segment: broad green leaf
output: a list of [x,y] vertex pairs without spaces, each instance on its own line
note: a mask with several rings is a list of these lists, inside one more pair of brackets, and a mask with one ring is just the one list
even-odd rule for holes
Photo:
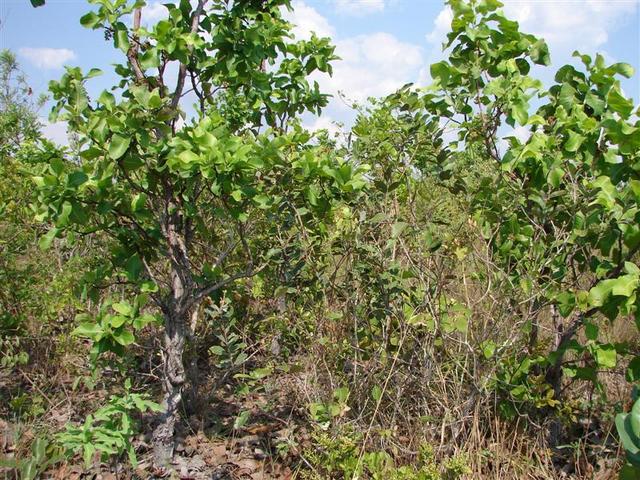
[[595,348],[595,358],[598,366],[605,368],[615,368],[617,361],[617,353],[615,347],[611,345],[600,345]]
[[130,47],[127,29],[122,23],[116,30],[114,36],[114,45],[125,53],[127,53]]
[[39,241],[39,245],[40,249],[45,250],[49,249],[54,239],[60,231],[59,229],[54,227],[49,230],[46,234],[41,237]]
[[564,147],[566,151],[571,152],[576,152],[580,147],[584,141],[585,137],[573,131],[569,131],[569,137],[565,143]]
[[127,346],[134,343],[135,339],[134,335],[129,330],[123,329],[113,333],[113,337],[119,344],[123,346]]
[[611,280],[605,280],[598,283],[597,285],[590,289],[588,296],[588,304],[595,307],[599,307],[603,306],[607,298],[611,293],[613,285]]
[[83,27],[93,29],[97,27],[100,22],[100,17],[94,12],[90,12],[80,18],[80,23]]
[[89,338],[93,338],[99,334],[103,333],[103,329],[99,324],[95,323],[81,323],[77,328],[73,330],[72,334],[74,335],[87,337]]
[[122,315],[126,316],[130,316],[133,311],[133,310],[132,306],[128,303],[124,302],[117,302],[119,303],[114,303],[112,306],[113,310]]
[[446,86],[448,82],[450,75],[450,67],[446,62],[442,61],[441,62],[435,63],[430,66],[430,71],[432,79],[439,81],[442,86]]
[[632,78],[634,74],[634,68],[630,65],[626,63],[617,63],[610,66],[608,69],[623,76],[627,78]]
[[518,100],[511,105],[511,114],[514,119],[521,125],[526,125],[528,120],[528,105],[526,101],[522,100]]
[[110,323],[111,327],[115,329],[120,327],[126,323],[127,321],[127,317],[123,315],[115,315],[110,317]]
[[598,337],[599,328],[594,324],[592,323],[586,323],[585,326],[585,336],[586,336],[588,340],[596,341]]
[[632,102],[628,99],[621,95],[616,89],[612,89],[609,93],[607,97],[607,101],[611,109],[618,113],[625,119],[629,117],[633,110],[634,106]]
[[639,278],[637,274],[629,274],[618,277],[614,280],[612,284],[612,294],[626,297],[630,297],[634,293],[638,286]]
[[118,134],[114,134],[110,142],[108,150],[109,156],[114,160],[121,158],[125,154],[129,147],[131,142],[131,138],[122,136]]
[[408,227],[408,223],[404,222],[397,222],[392,225],[392,238],[396,238],[401,235],[404,230]]

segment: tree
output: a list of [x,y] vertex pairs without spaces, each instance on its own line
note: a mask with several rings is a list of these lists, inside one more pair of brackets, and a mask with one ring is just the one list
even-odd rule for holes
[[42,104],[43,98],[35,99],[31,89],[21,71],[15,56],[10,50],[2,50],[0,54],[0,175],[4,181],[0,184],[0,227],[0,277],[2,285],[0,289],[0,331],[15,330],[24,318],[23,302],[32,295],[30,291],[34,274],[27,266],[29,262],[19,261],[32,244],[32,239],[38,232],[28,208],[31,186],[29,180],[24,178],[23,170],[28,166],[24,161],[26,156],[20,151],[29,148],[29,144],[40,139],[40,124],[37,114],[38,109]]
[[[607,343],[599,337],[598,316],[612,321],[621,316],[638,316],[637,292],[640,281],[637,254],[640,247],[640,197],[639,193],[640,125],[637,119],[638,108],[623,94],[618,76],[631,77],[634,69],[625,63],[606,64],[601,54],[594,58],[575,52],[584,68],[565,65],[556,70],[555,84],[546,90],[540,82],[529,75],[533,65],[549,66],[549,52],[544,40],[520,32],[518,24],[504,17],[497,0],[449,0],[454,16],[445,47],[450,50],[448,59],[430,66],[434,83],[417,106],[457,126],[459,139],[448,144],[438,156],[442,165],[455,157],[455,151],[462,145],[468,152],[479,151],[483,158],[492,160],[495,168],[473,185],[466,182],[477,221],[495,259],[522,295],[519,303],[529,305],[534,313],[529,350],[538,349],[537,317],[546,309],[556,325],[551,347],[545,355],[531,355],[526,368],[541,368],[549,388],[549,405],[558,405],[564,375],[598,384],[597,370],[615,368],[618,355],[634,355],[627,345]],[[524,141],[509,135],[501,153],[500,137],[505,125],[526,127],[530,136]],[[632,360],[626,377],[635,382],[639,377],[638,358]],[[542,105],[531,115],[531,99],[538,99]],[[577,333],[583,329],[587,342],[577,342]],[[592,364],[580,365],[584,357],[592,359]],[[557,433],[552,432],[552,444],[558,440]],[[570,361],[564,354],[573,351]]]
[[68,68],[62,79],[49,85],[56,104],[51,119],[67,121],[80,146],[78,165],[44,151],[45,162],[35,181],[39,189],[39,219],[54,221],[54,226],[40,242],[45,249],[55,237],[102,233],[112,240],[111,257],[90,275],[84,293],[91,296],[93,287],[117,283],[126,284],[135,301],[106,302],[96,319],[84,315],[78,333],[94,339],[94,357],[108,350],[119,354],[136,339],[132,333],[154,319],[139,310],[149,296],[163,315],[163,411],[153,436],[155,462],[164,467],[172,457],[174,428],[186,378],[182,352],[194,329],[189,319],[203,300],[238,280],[255,275],[279,254],[270,247],[270,227],[285,226],[292,242],[305,228],[322,232],[322,222],[340,197],[354,193],[364,185],[361,171],[309,143],[311,137],[295,120],[302,112],[319,112],[328,101],[315,82],[312,86],[305,78],[314,71],[331,72],[330,62],[335,56],[327,38],[292,42],[289,25],[282,17],[283,8],[289,8],[288,0],[243,1],[203,0],[166,5],[169,16],[149,29],[141,26],[143,1],[91,0],[98,8],[80,19],[85,28],[101,29],[126,58],[114,69],[121,80],[109,91],[103,91],[94,102],[88,95],[84,83],[102,72],[94,69],[85,74],[78,68]]

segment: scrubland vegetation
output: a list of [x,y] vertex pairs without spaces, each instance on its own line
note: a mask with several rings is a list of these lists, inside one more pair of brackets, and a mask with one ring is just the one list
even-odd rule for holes
[[[182,2],[168,5],[168,19],[141,28],[141,1],[91,0],[79,23],[102,34],[121,54],[115,86],[90,99],[86,87],[101,71],[69,68],[60,80],[50,83],[51,120],[68,122],[71,142],[63,148],[44,139],[38,114],[47,99],[36,100],[11,51],[2,52],[0,75],[0,463],[7,478],[250,478],[451,480],[455,479],[640,478],[640,403],[634,404],[639,377],[640,109],[623,93],[618,78],[634,75],[631,66],[575,53],[581,65],[555,68],[555,82],[545,86],[533,74],[551,66],[547,45],[502,15],[498,0],[449,0],[454,16],[443,61],[431,66],[432,85],[422,89],[408,84],[390,96],[359,105],[353,127],[339,134],[306,131],[299,118],[306,113],[320,114],[328,99],[308,77],[338,62],[330,38],[296,41],[282,15],[288,0]],[[510,133],[516,125],[528,129],[526,141]],[[41,8],[56,9],[55,2],[31,1]],[[164,74],[175,66],[177,81]]]

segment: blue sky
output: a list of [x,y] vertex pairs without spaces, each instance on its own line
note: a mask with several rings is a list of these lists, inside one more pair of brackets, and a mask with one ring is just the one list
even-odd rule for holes
[[[325,91],[335,96],[321,119],[305,118],[308,127],[331,127],[334,121],[349,123],[353,117],[349,103],[387,94],[406,82],[429,83],[429,65],[442,57],[441,45],[451,19],[450,11],[439,0],[293,0],[294,11],[288,18],[297,25],[295,32],[298,37],[308,36],[311,31],[332,37],[343,60],[335,64],[333,78],[318,77]],[[94,80],[89,90],[96,93],[112,83],[111,64],[122,59],[100,32],[81,28],[78,19],[91,8],[84,0],[48,0],[46,6],[36,9],[32,8],[28,0],[0,0],[0,47],[14,50],[35,91],[46,91],[48,80],[59,78],[63,72],[63,65],[78,65],[85,69],[97,67],[105,71],[105,75]],[[609,62],[622,61],[632,64],[638,73],[640,69],[640,0],[506,0],[505,13],[520,22],[522,30],[540,35],[549,42],[554,68],[571,60],[571,54],[576,48],[586,53],[602,52]],[[149,0],[142,21],[152,22],[162,18],[166,10],[158,0]],[[637,102],[640,95],[640,76],[637,72],[634,78],[623,82],[623,90]],[[65,140],[64,125],[47,125],[47,134],[60,141]],[[538,73],[544,81],[551,82],[553,69]],[[337,95],[342,92],[344,100]]]

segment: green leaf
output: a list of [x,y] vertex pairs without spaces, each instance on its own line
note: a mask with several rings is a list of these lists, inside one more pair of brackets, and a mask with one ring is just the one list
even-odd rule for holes
[[585,137],[573,131],[569,131],[569,137],[565,143],[564,147],[566,151],[571,152],[576,152],[580,147],[584,141]]
[[87,174],[82,171],[78,170],[71,173],[68,176],[67,184],[72,188],[76,188],[85,183],[88,179]]
[[374,401],[377,402],[382,398],[382,390],[380,386],[376,385],[372,388],[372,390],[371,394]]
[[39,248],[43,250],[48,250],[50,247],[55,237],[56,237],[60,230],[54,227],[50,229],[47,233],[40,238],[39,243]]
[[431,77],[435,80],[439,81],[442,86],[446,86],[448,82],[450,75],[450,68],[447,62],[441,61],[442,62],[435,63],[430,66],[430,71]]
[[144,265],[138,254],[133,254],[127,261],[125,265],[127,280],[134,281],[138,279],[143,269]]
[[131,138],[122,136],[118,134],[114,134],[110,142],[108,150],[109,156],[111,159],[116,160],[120,158],[125,154],[129,147],[131,142]]
[[114,340],[123,346],[127,346],[134,343],[135,339],[134,335],[128,330],[123,329],[123,330],[113,332],[113,336]]
[[483,355],[485,359],[489,359],[493,357],[495,353],[496,349],[496,343],[491,340],[487,340],[483,342],[482,341],[481,347]]
[[126,323],[127,321],[127,317],[122,315],[115,315],[110,317],[110,323],[111,327],[115,329],[120,327]]
[[154,48],[150,48],[143,53],[140,57],[140,65],[142,69],[147,70],[152,68],[156,68],[160,66],[160,58],[159,60],[157,49]]
[[103,329],[99,324],[95,323],[81,323],[77,328],[72,331],[72,335],[81,336],[89,338],[93,338],[102,333],[103,333]]
[[550,170],[548,176],[548,181],[550,185],[554,188],[558,188],[565,173],[563,169],[559,167],[557,167]]
[[597,285],[590,289],[588,296],[588,301],[591,306],[599,307],[603,306],[608,296],[611,294],[612,284],[610,280],[604,280],[597,284]]
[[100,17],[94,12],[90,12],[80,18],[80,23],[83,27],[93,29],[97,27],[100,22]]
[[142,210],[144,208],[147,198],[146,194],[142,193],[137,193],[133,198],[131,204],[131,210],[134,212],[138,212]]
[[125,302],[119,302],[112,305],[112,309],[118,313],[125,316],[130,316],[133,311],[132,307],[129,303]]
[[588,340],[596,341],[598,337],[599,329],[596,324],[590,323],[586,323],[585,326],[585,335]]
[[240,429],[245,425],[246,425],[250,417],[251,411],[247,410],[246,410],[244,411],[243,411],[235,418],[233,428],[236,430]]
[[610,66],[609,69],[610,70],[623,76],[627,78],[633,77],[634,73],[634,68],[630,65],[626,63],[617,63]]
[[612,345],[604,344],[606,345],[599,345],[595,350],[594,355],[598,366],[605,368],[615,368],[617,361],[617,353],[615,347]]
[[396,238],[401,235],[403,231],[407,228],[408,224],[409,223],[403,222],[397,222],[392,225],[392,238]]
[[121,26],[115,30],[114,40],[115,46],[121,50],[125,53],[127,53],[130,47],[130,45],[128,37],[128,33],[126,27]]
[[528,120],[528,105],[526,101],[519,99],[512,104],[511,109],[511,114],[514,119],[521,125],[526,125]]
[[138,317],[133,320],[133,327],[137,330],[143,328],[148,324],[157,323],[157,319],[154,315],[146,313]]
[[571,112],[574,102],[575,104],[575,97],[576,91],[570,84],[564,83],[561,88],[558,99],[559,103],[564,107],[567,112]]
[[45,0],[30,0],[33,7],[37,8],[38,7],[45,5]]
[[607,101],[611,109],[618,113],[625,119],[629,117],[632,112],[634,107],[633,102],[621,95],[616,89],[612,89],[609,93],[607,97]]
[[612,282],[612,294],[620,296],[629,297],[634,293],[638,286],[638,282],[639,278],[638,275],[632,274],[628,274],[617,278]]
[[551,64],[551,60],[548,47],[545,41],[540,38],[531,48],[529,54],[534,63],[541,65],[548,66]]
[[628,382],[633,383],[640,381],[640,356],[635,356],[629,363],[626,373],[626,378]]

